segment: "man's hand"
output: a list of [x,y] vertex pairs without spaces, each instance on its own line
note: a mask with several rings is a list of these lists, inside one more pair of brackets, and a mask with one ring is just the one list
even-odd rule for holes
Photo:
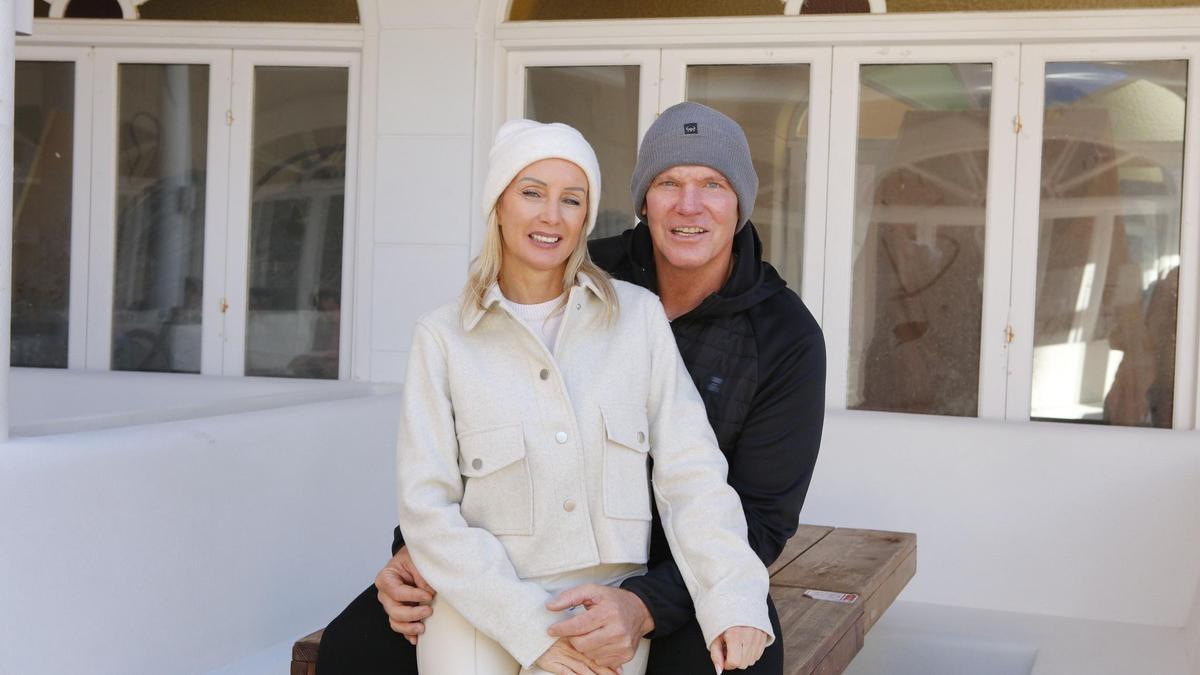
[[715,639],[710,648],[710,656],[718,674],[726,670],[746,669],[753,665],[761,658],[769,636],[761,630],[744,626],[735,626],[728,629]]
[[376,576],[375,585],[378,591],[378,599],[389,617],[389,624],[392,630],[402,634],[411,644],[416,645],[420,634],[424,631],[423,621],[432,614],[432,609],[429,605],[436,594],[418,571],[409,554],[406,547],[402,547]]
[[637,595],[623,589],[594,584],[587,584],[564,591],[549,602],[546,607],[552,611],[561,611],[580,604],[586,608],[586,612],[552,625],[548,632],[551,636],[568,639],[571,646],[600,665],[615,668],[629,661],[634,657],[641,637],[654,629],[654,622],[643,602]]
[[539,668],[555,675],[619,675],[619,670],[614,670],[596,663],[591,659],[572,648],[565,639],[558,639],[535,663]]

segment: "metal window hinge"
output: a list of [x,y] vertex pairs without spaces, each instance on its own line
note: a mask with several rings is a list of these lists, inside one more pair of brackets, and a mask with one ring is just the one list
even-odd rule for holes
[[1023,126],[1020,115],[1018,115],[1013,117],[1013,128],[1014,134],[1018,134],[1022,132]]
[[1006,345],[1011,344],[1015,337],[1015,333],[1011,325],[1006,325],[1005,331]]
[[229,305],[226,298],[222,298],[221,303],[220,310],[222,314],[228,313]]
[[226,120],[227,126],[231,126],[234,122],[234,116],[231,110],[226,110]]

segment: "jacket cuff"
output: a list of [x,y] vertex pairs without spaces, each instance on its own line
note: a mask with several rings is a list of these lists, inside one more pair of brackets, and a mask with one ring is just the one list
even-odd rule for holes
[[767,647],[774,643],[776,638],[770,620],[768,606],[765,599],[757,601],[744,596],[736,597],[710,595],[697,605],[696,617],[704,638],[706,647],[711,648],[712,644],[724,631],[736,626],[748,626],[762,631],[768,635]]
[[[531,631],[527,634],[507,640],[504,646],[515,659],[526,669],[532,669],[535,663],[547,650],[551,648],[558,639],[547,634],[547,630],[550,624],[546,624],[539,630]],[[555,617],[556,620],[562,617]]]

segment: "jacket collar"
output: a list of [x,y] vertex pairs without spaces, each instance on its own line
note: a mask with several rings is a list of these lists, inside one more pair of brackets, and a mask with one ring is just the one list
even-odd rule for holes
[[[473,306],[466,309],[462,315],[462,327],[465,332],[471,332],[487,312],[503,301],[504,297],[497,282],[493,282],[482,298],[483,309]],[[601,293],[597,284],[590,276],[581,272],[577,275],[576,284],[569,292],[573,296],[580,288],[590,290],[597,298],[601,297]]]

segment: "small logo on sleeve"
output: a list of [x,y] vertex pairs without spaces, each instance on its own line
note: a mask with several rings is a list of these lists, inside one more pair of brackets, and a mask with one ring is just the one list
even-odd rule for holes
[[698,124],[693,122],[694,123],[684,123],[684,135],[698,135]]

